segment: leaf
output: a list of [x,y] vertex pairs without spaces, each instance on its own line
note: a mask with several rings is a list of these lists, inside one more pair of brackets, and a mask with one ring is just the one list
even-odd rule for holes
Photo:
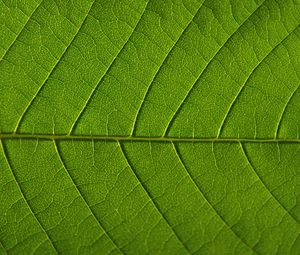
[[99,0],[47,1],[5,1],[0,2],[0,141],[0,254],[300,254],[300,149],[299,145],[300,109],[300,2],[296,0],[197,0],[168,1],[157,0],[103,1]]

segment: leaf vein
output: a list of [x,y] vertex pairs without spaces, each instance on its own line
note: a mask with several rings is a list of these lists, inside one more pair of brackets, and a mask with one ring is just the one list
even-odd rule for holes
[[248,77],[245,81],[240,88],[238,92],[235,96],[228,109],[222,121],[218,130],[217,137],[218,138],[222,132],[223,129],[226,122],[227,118],[229,115],[235,104],[242,93],[252,75],[256,72],[258,68],[267,58],[269,56],[292,34],[293,34],[295,30],[299,27],[300,24],[298,24],[292,31],[287,34],[284,38],[280,40],[277,44],[267,55],[260,60],[251,72]]
[[263,180],[255,169],[242,143],[240,142],[239,141],[240,148],[243,155],[247,163],[250,167],[254,173],[258,178],[262,184],[263,186],[268,192],[283,209],[297,224],[298,225],[300,225],[299,221],[293,216],[290,212],[279,200],[272,192],[268,187],[264,180]]
[[182,245],[185,250],[190,254],[192,254],[190,250],[179,236],[163,213],[158,205],[152,197],[150,193],[146,187],[143,183],[138,175],[134,169],[128,158],[129,158],[126,154],[124,149],[120,142],[118,140],[118,145],[123,156],[127,164],[131,170],[137,180],[140,184],[143,189],[152,202],[152,203],[157,210],[158,212],[169,227],[179,241]]
[[18,130],[20,126],[22,121],[26,115],[32,105],[34,101],[42,90],[44,86],[53,72],[54,72],[60,61],[65,55],[72,44],[81,30],[92,8],[95,3],[96,0],[94,0],[89,9],[81,24],[74,35],[72,39],[68,45],[64,50],[60,57],[59,57],[54,65],[48,74],[43,82],[25,108],[22,114],[18,120],[15,128],[14,129],[15,134]]
[[103,230],[104,235],[106,235],[111,241],[118,251],[120,251],[120,253],[124,254],[124,253],[121,249],[116,243],[114,239],[104,227],[96,216],[94,212],[81,192],[78,187],[78,186],[70,173],[61,155],[61,152],[59,146],[55,140],[53,140],[54,146],[55,149],[58,156],[58,158],[66,173],[73,184],[75,188],[76,191],[82,199],[84,203],[88,209],[90,213],[96,221],[101,230]]
[[37,5],[31,14],[28,18],[21,30],[20,30],[18,34],[16,34],[16,36],[14,40],[7,49],[4,54],[0,60],[0,62],[2,61],[10,50],[18,39],[22,32],[25,28],[32,17],[36,11],[41,5],[44,0],[42,0],[40,4]]
[[143,12],[139,20],[136,24],[132,31],[127,40],[124,44],[122,48],[121,48],[113,59],[111,63],[107,68],[102,76],[97,82],[95,87],[92,90],[90,94],[85,103],[77,115],[68,133],[68,134],[72,134],[73,131],[80,119],[88,105],[91,101],[95,94],[98,88],[106,76],[109,71],[115,63],[117,59],[126,46],[129,42],[131,38],[139,24],[142,19],[143,15],[144,15],[147,8],[148,4],[150,1],[151,0],[148,0],[147,4],[146,4]]
[[281,111],[280,117],[278,121],[278,122],[275,133],[275,139],[278,138],[279,129],[284,115],[286,111],[289,104],[296,93],[300,86],[299,84],[294,91],[293,91],[288,100],[283,108],[282,113]]
[[131,136],[135,134],[134,133],[136,129],[136,125],[138,120],[138,116],[139,116],[145,102],[148,95],[151,90],[151,87],[158,76],[164,64],[170,56],[171,53],[184,34],[192,23],[194,19],[197,15],[199,12],[205,1],[204,1],[197,11],[186,26],[181,33],[177,39],[173,44],[171,48],[167,54],[166,55],[160,66],[159,66],[150,83],[146,90],[146,91],[141,101],[141,103],[136,113],[131,131]]
[[267,0],[264,0],[254,11],[254,12],[245,19],[236,29],[227,39],[221,46],[208,62],[201,73],[200,73],[198,77],[192,85],[181,102],[177,108],[174,112],[167,124],[164,132],[162,136],[164,137],[167,136],[168,132],[169,132],[173,122],[175,121],[176,115],[177,117],[187,99],[191,96],[192,91],[194,90],[195,86],[202,77],[207,71],[209,67],[213,62],[215,58],[221,51],[230,40],[239,30],[245,23],[247,21],[248,21]]
[[127,136],[116,136],[94,135],[72,135],[50,134],[28,134],[0,133],[0,139],[29,139],[60,140],[92,140],[115,141],[128,141],[161,142],[214,142],[234,142],[269,143],[300,143],[300,138],[284,138],[286,139],[276,138],[278,139],[270,138],[263,139],[257,138],[243,138],[229,137],[225,138],[207,137],[172,137],[143,137],[135,136],[137,137]]
[[221,220],[225,225],[237,238],[241,242],[247,246],[250,250],[257,254],[257,253],[258,252],[254,251],[253,247],[249,246],[247,242],[239,235],[236,233],[224,218],[221,214],[219,214],[217,210],[209,200],[204,193],[200,187],[196,182],[192,176],[186,165],[183,160],[179,153],[178,149],[176,147],[175,143],[172,142],[172,145],[176,155],[177,156],[180,163],[182,165],[190,179],[191,179],[191,181],[206,201],[210,207]]
[[5,248],[4,247],[2,242],[0,240],[0,248],[3,248],[0,250],[3,250],[5,255],[7,255],[8,254]]
[[12,166],[9,160],[8,155],[6,151],[6,148],[3,143],[2,139],[0,139],[0,142],[3,153],[5,160],[11,171],[13,178],[22,197],[27,207],[34,218],[40,227],[42,231],[43,232],[44,232],[52,247],[56,254],[58,254],[58,250],[54,243],[54,242],[49,235],[47,231],[34,212],[33,209],[27,200],[24,192],[20,185]]

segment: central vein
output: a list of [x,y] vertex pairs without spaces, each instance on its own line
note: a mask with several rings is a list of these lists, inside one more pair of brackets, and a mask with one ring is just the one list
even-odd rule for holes
[[274,139],[270,138],[265,139],[261,138],[236,138],[232,137],[222,138],[218,138],[182,137],[146,137],[124,136],[112,136],[90,135],[71,135],[49,134],[18,134],[14,133],[12,134],[6,133],[8,134],[0,134],[0,139],[36,139],[59,140],[93,140],[128,141],[138,141],[161,142],[243,142],[266,143],[300,143],[300,138],[292,138],[282,139],[278,138]]

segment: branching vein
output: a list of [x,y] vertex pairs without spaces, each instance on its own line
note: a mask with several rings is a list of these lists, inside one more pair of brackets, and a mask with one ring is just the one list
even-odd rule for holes
[[31,206],[27,200],[25,194],[20,185],[18,180],[17,179],[15,172],[11,164],[7,155],[6,149],[2,141],[2,139],[0,139],[0,142],[4,157],[6,161],[6,162],[10,169],[14,180],[16,184],[20,194],[27,207],[41,229],[46,236],[50,243],[51,247],[52,247],[54,252],[57,254],[59,253],[54,243],[54,242],[49,235],[47,231],[42,224],[34,212]]
[[120,142],[118,142],[118,144],[120,148],[120,150],[128,166],[129,166],[135,177],[140,184],[142,188],[143,188],[147,195],[150,199],[157,210],[169,227],[172,231],[176,237],[182,245],[185,250],[190,254],[192,254],[188,247],[186,246],[184,242],[181,238],[176,232],[169,221],[165,216],[158,205],[152,197],[147,188],[143,183],[138,175],[134,169],[132,164],[129,162],[128,157],[125,152]]
[[104,227],[96,216],[94,212],[81,192],[78,187],[78,186],[75,181],[71,175],[64,162],[61,155],[59,147],[56,141],[53,140],[54,146],[60,162],[67,174],[70,180],[73,184],[75,188],[75,189],[84,202],[90,213],[94,218],[96,221],[99,227],[103,232],[112,242],[118,251],[120,251],[120,253],[123,253],[112,237],[109,233]]
[[260,181],[264,187],[268,192],[275,200],[283,209],[295,222],[296,224],[300,226],[300,224],[298,221],[290,212],[278,199],[268,187],[264,180],[263,180],[255,169],[249,158],[249,157],[246,152],[242,143],[239,143],[242,153],[247,163],[250,167],[254,173]]
[[145,14],[148,4],[150,0],[149,0],[145,6],[145,8],[139,20],[133,29],[127,40],[124,44],[123,46],[118,52],[112,61],[110,65],[109,65],[104,73],[96,83],[96,85],[92,90],[88,98],[78,114],[76,118],[71,126],[70,130],[69,130],[68,134],[72,134],[72,133],[84,112],[90,102],[94,96],[98,88],[106,76],[106,75],[113,66],[115,63],[118,57],[125,48],[128,43],[129,43],[131,38],[139,24],[142,19],[144,14]]
[[60,62],[60,61],[64,56],[72,44],[79,33],[83,26],[84,25],[89,13],[91,10],[95,2],[95,0],[94,1],[91,5],[87,13],[80,26],[77,30],[69,44],[64,50],[63,52],[52,68],[39,88],[33,96],[25,108],[23,112],[18,120],[14,130],[15,134],[17,132],[23,119],[26,115],[28,111],[32,105],[34,101],[37,97],[38,95],[41,91],[51,75],[54,71]]
[[257,254],[257,252],[250,246],[248,244],[245,240],[236,233],[214,206],[209,200],[204,193],[200,187],[196,182],[192,176],[186,165],[182,159],[175,144],[172,142],[173,147],[176,155],[177,156],[180,163],[190,178],[190,179],[202,196],[211,208],[215,213],[222,221],[228,228],[237,238],[239,240],[244,244],[252,251]]

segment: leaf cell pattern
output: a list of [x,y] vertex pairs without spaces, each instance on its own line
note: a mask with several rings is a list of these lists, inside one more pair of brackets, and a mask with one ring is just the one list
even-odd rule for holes
[[296,0],[157,0],[122,0],[118,1],[88,0],[59,1],[51,0],[8,1],[2,0],[0,4],[0,174],[0,254],[287,254],[300,254],[300,142],[299,138],[300,116],[300,2]]

